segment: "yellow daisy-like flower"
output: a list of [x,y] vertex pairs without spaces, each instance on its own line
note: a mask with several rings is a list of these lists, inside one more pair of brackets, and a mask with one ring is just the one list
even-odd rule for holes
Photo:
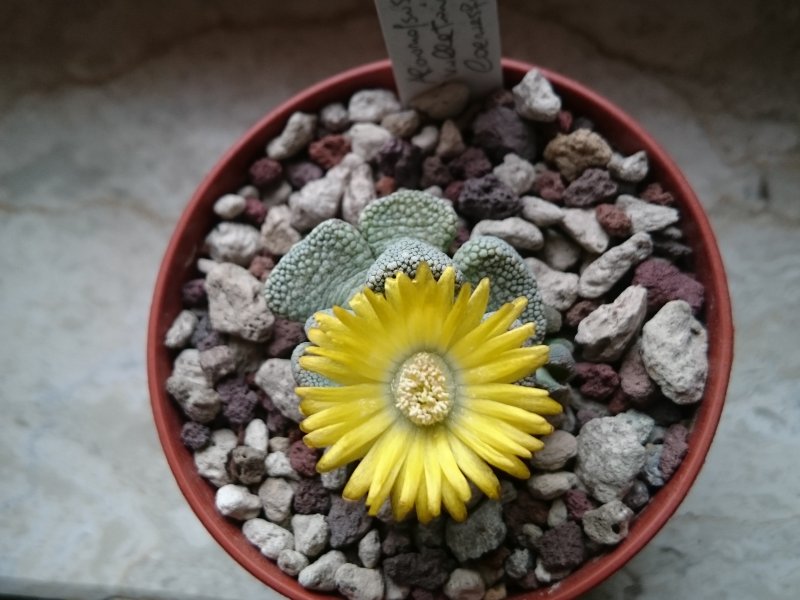
[[424,262],[413,280],[403,272],[385,282],[385,296],[366,289],[349,300],[352,312],[336,306],[332,315],[318,312],[308,338],[312,342],[299,364],[340,384],[332,387],[297,387],[305,419],[300,426],[310,447],[330,447],[316,465],[323,472],[361,459],[343,491],[344,498],[358,500],[366,495],[366,503],[373,516],[390,496],[395,519],[401,520],[414,508],[423,524],[441,513],[442,504],[454,519],[463,521],[471,494],[469,479],[490,498],[499,498],[500,484],[490,465],[517,477],[528,478],[531,474],[522,459],[544,446],[534,435],[548,435],[554,428],[541,416],[561,413],[561,406],[543,390],[513,384],[547,362],[547,346],[520,347],[535,331],[532,323],[508,330],[527,305],[524,297],[507,304],[484,319],[489,297],[489,281],[485,278],[473,289],[465,283],[455,295],[455,269],[447,267],[437,282]]

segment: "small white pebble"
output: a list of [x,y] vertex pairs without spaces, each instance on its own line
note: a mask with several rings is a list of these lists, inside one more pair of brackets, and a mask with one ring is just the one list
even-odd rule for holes
[[419,133],[411,138],[412,144],[420,148],[423,154],[429,154],[436,148],[439,138],[439,131],[437,127],[433,125],[424,126]]
[[182,348],[189,342],[198,322],[198,317],[192,312],[188,310],[183,310],[178,315],[170,327],[165,336],[165,344],[168,348],[175,349]]
[[257,450],[266,452],[268,448],[269,433],[266,425],[264,421],[260,419],[255,419],[247,425],[245,430],[244,445],[248,446]]
[[239,520],[247,520],[258,516],[261,510],[261,501],[258,496],[250,493],[246,487],[232,484],[222,486],[218,489],[215,498],[215,504],[220,513],[228,517]]
[[246,204],[246,199],[240,195],[234,194],[226,194],[221,197],[214,203],[213,210],[221,218],[230,220],[235,218],[244,211]]

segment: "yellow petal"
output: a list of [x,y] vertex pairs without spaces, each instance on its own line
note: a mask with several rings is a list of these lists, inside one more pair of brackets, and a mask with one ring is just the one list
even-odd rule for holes
[[[303,420],[303,429],[307,432],[341,422],[356,423],[368,419],[378,411],[383,410],[389,410],[385,399],[381,397],[373,397],[337,404],[315,413]],[[301,409],[307,406],[307,401],[302,401]]]
[[435,431],[433,437],[433,447],[430,452],[435,453],[438,460],[442,473],[461,501],[466,503],[470,499],[472,492],[466,479],[459,468],[448,440],[448,433],[445,426],[438,426]]
[[[519,348],[524,341],[533,336],[535,328],[534,323],[529,323],[515,329],[493,337],[490,337],[481,344],[462,355],[456,356],[462,369],[468,369],[478,366],[491,360],[498,355],[510,350]],[[459,350],[453,349],[454,354]]]
[[442,497],[445,508],[454,520],[458,522],[462,522],[466,520],[467,514],[465,503],[461,500],[456,492],[446,479],[442,487]]
[[476,384],[462,387],[461,392],[464,398],[489,400],[518,407],[542,415],[551,415],[560,414],[563,408],[559,403],[549,397],[546,390],[508,383],[488,383],[486,384]]
[[500,483],[491,468],[469,447],[465,444],[457,437],[453,435],[448,435],[448,442],[452,450],[459,467],[463,472],[484,494],[493,499],[499,499],[500,495]]
[[481,458],[488,463],[508,473],[520,478],[529,478],[530,472],[523,462],[514,456],[504,454],[482,440],[473,432],[465,427],[461,426],[457,420],[453,420],[450,424],[450,429],[458,439],[469,447]]
[[382,437],[381,459],[375,469],[375,474],[365,503],[370,507],[370,514],[374,516],[379,510],[390,494],[400,471],[404,465],[410,442],[415,433],[415,427],[405,424],[401,419],[393,425],[393,429]]
[[[354,427],[350,424],[350,430],[345,433],[335,442],[324,456],[317,463],[318,469],[325,471],[341,466],[364,456],[375,439],[390,427],[398,416],[392,411],[379,411],[370,418]],[[306,438],[314,435],[317,431],[307,434]]]
[[417,497],[415,502],[415,506],[417,514],[417,518],[420,523],[425,524],[429,523],[436,515],[430,509],[427,491],[426,478],[421,478],[417,492]]
[[425,482],[425,491],[428,511],[434,518],[440,514],[441,504],[442,468],[439,455],[436,451],[436,443],[434,439],[435,433],[426,430],[424,437],[424,446],[423,451]]
[[399,521],[403,520],[413,507],[422,475],[423,466],[422,445],[418,442],[421,434],[418,430],[410,442],[405,463],[399,474],[392,493],[392,504],[395,520]]
[[498,419],[503,420],[518,428],[532,433],[547,434],[552,432],[552,425],[541,416],[517,407],[502,403],[485,400],[470,400],[465,406],[463,413],[466,414],[472,411]]
[[547,360],[547,346],[534,346],[511,350],[499,355],[491,362],[462,371],[461,376],[462,382],[470,385],[488,383],[511,383],[519,380],[529,375]]
[[499,425],[502,421],[464,409],[459,413],[458,418],[461,426],[475,432],[480,432],[480,440],[501,454],[508,455],[515,455],[526,459],[531,457],[531,452],[522,444],[518,443],[515,439],[505,436]]
[[387,382],[392,374],[388,372],[392,361],[381,353],[373,353],[369,356],[354,353],[339,349],[321,347],[313,345],[306,349],[304,357],[315,356],[327,358],[362,379],[383,382]]

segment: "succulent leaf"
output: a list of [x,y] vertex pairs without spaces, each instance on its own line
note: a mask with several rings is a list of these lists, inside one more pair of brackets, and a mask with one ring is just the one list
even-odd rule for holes
[[298,386],[305,387],[330,387],[338,385],[321,375],[303,368],[299,363],[299,359],[308,347],[312,344],[308,342],[304,342],[296,346],[291,356],[291,364],[292,374]]
[[[366,283],[369,288],[378,293],[383,293],[386,280],[402,271],[414,279],[418,267],[422,262],[426,262],[430,268],[434,278],[438,280],[445,268],[453,264],[452,258],[437,248],[419,239],[407,238],[402,238],[390,244],[376,260],[368,272]],[[463,279],[461,273],[456,270],[456,285],[460,285]]]
[[528,305],[520,317],[523,322],[533,322],[537,328],[533,340],[535,344],[541,343],[546,333],[546,321],[536,279],[523,261],[522,257],[506,242],[494,236],[480,236],[465,243],[453,256],[454,265],[463,273],[465,280],[475,284],[487,276],[491,282],[489,306],[489,310],[495,310],[504,304],[522,296],[527,297]]
[[457,216],[450,202],[422,191],[412,190],[400,190],[367,206],[360,216],[359,228],[376,255],[381,254],[392,243],[402,238],[415,238],[426,242],[442,251],[446,250],[455,237],[457,221]]
[[375,260],[368,243],[352,225],[339,219],[330,219],[315,227],[302,241],[298,243],[282,258],[265,283],[264,292],[270,310],[275,314],[297,321],[304,321],[315,312],[336,305],[346,305],[347,300],[364,285],[367,271]]

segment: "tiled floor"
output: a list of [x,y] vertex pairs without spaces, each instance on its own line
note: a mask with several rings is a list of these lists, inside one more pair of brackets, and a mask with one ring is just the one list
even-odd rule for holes
[[[97,598],[112,596],[236,599],[277,597],[225,555],[190,512],[167,468],[151,423],[144,367],[144,339],[149,301],[158,265],[176,219],[199,179],[245,128],[278,102],[323,76],[385,55],[370,3],[305,1],[280,10],[263,3],[171,2],[166,9],[138,2],[2,3],[0,13],[0,315],[3,419],[0,423],[0,593]],[[795,458],[800,450],[800,355],[795,347],[800,278],[800,169],[798,4],[791,2],[615,2],[611,12],[573,0],[501,3],[504,54],[554,68],[599,90],[639,119],[671,152],[705,202],[729,271],[737,328],[737,354],[727,407],[706,467],[677,515],[645,550],[589,598],[788,598],[799,588],[800,475]]]

